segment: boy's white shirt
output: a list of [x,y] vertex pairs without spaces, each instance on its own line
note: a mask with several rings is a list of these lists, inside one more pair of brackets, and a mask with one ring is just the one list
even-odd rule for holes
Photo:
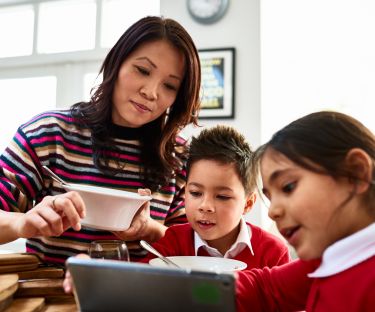
[[250,226],[247,225],[243,217],[242,217],[240,221],[240,231],[238,235],[237,239],[227,252],[223,255],[215,248],[208,246],[207,242],[200,237],[198,233],[194,231],[194,235],[195,255],[198,255],[198,250],[202,247],[207,251],[210,256],[217,257],[229,258],[231,259],[238,255],[244,248],[248,247],[254,257],[254,254],[251,243],[251,238],[252,234]]
[[331,276],[344,271],[374,256],[375,254],[375,223],[372,224],[361,230],[347,237],[336,242],[330,246],[324,251],[321,264],[316,270],[308,275],[309,277],[316,278]]

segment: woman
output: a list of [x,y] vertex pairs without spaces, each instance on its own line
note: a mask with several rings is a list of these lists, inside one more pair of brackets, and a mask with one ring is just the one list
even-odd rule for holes
[[[68,110],[47,112],[36,117],[19,128],[13,140],[0,158],[0,206],[2,210],[0,220],[0,243],[6,243],[21,237],[27,238],[27,252],[40,252],[44,254],[46,261],[63,264],[67,257],[87,251],[90,241],[98,239],[113,239],[117,237],[129,241],[136,241],[142,238],[152,242],[163,236],[167,226],[185,221],[183,198],[185,179],[184,163],[185,141],[178,136],[179,130],[191,123],[196,124],[199,106],[200,66],[197,50],[191,38],[184,28],[174,20],[157,17],[146,17],[133,24],[121,37],[106,57],[100,71],[103,75],[103,81],[95,91],[90,101],[75,104]],[[151,190],[153,198],[150,205],[144,205],[139,211],[127,231],[114,233],[87,228],[81,228],[80,219],[84,216],[86,207],[78,194],[74,192],[65,192],[60,186],[48,177],[42,169],[44,164],[68,182],[109,187],[135,192],[139,189],[147,188]],[[137,256],[138,244],[129,242],[128,246],[133,257]]]

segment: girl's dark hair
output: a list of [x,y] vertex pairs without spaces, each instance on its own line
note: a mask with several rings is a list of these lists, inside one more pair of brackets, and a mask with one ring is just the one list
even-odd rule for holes
[[[359,148],[366,152],[375,164],[375,137],[373,133],[356,119],[342,113],[330,111],[322,111],[307,115],[291,123],[274,134],[269,142],[258,148],[254,154],[255,168],[259,168],[259,161],[266,150],[270,148],[284,155],[292,161],[302,167],[312,171],[332,176],[333,178],[346,177],[354,181],[359,179],[355,171],[346,164],[345,160],[348,153],[352,148]],[[373,170],[371,181],[365,181],[370,183],[370,189],[368,193],[369,198],[374,202],[375,196],[375,186],[373,182],[375,179],[375,170]]]
[[99,73],[103,73],[103,80],[92,96],[89,102],[81,102],[73,105],[71,109],[73,117],[77,118],[82,124],[89,127],[92,131],[93,156],[95,165],[101,170],[115,173],[117,171],[109,168],[109,155],[105,154],[105,150],[113,150],[114,144],[109,132],[110,125],[112,121],[112,95],[121,65],[132,52],[142,43],[160,40],[166,40],[178,49],[185,56],[186,71],[174,103],[170,109],[167,117],[167,111],[157,119],[141,127],[141,159],[144,166],[143,177],[146,185],[153,190],[162,185],[173,175],[175,170],[181,165],[175,152],[176,138],[179,130],[191,123],[197,126],[197,117],[199,109],[199,95],[201,80],[200,62],[197,50],[192,39],[185,29],[177,21],[154,16],[150,16],[141,19],[127,29],[107,55],[102,65]]
[[240,180],[245,190],[246,195],[253,192],[256,186],[256,182],[252,175],[251,164],[252,151],[250,146],[243,135],[236,130],[235,128],[223,125],[219,125],[214,127],[202,130],[197,137],[193,137],[189,149],[187,164],[187,172],[189,176],[192,165],[201,160],[210,160],[225,164],[233,164]]

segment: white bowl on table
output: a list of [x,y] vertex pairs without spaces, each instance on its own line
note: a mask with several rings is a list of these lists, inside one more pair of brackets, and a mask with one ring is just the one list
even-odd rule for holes
[[147,201],[151,200],[152,196],[143,196],[136,193],[113,189],[93,186],[74,184],[69,183],[61,186],[67,191],[75,191],[79,193],[85,203],[86,209],[86,214],[85,218],[81,219],[81,224],[88,227],[105,230],[114,231],[123,231],[128,229],[132,221],[134,216],[140,207]]
[[[196,256],[172,256],[168,257],[165,257],[170,259],[180,267],[184,269],[203,271],[207,271],[219,273],[227,273],[242,270],[246,268],[247,264],[241,261],[233,259],[216,257]],[[154,258],[149,261],[149,265],[164,267],[169,266],[159,258]]]

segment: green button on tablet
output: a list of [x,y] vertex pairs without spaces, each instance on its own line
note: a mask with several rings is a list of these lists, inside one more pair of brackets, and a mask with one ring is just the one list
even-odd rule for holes
[[193,285],[192,292],[193,300],[198,303],[217,304],[221,303],[220,302],[220,291],[217,286],[209,283],[198,283],[200,284]]

